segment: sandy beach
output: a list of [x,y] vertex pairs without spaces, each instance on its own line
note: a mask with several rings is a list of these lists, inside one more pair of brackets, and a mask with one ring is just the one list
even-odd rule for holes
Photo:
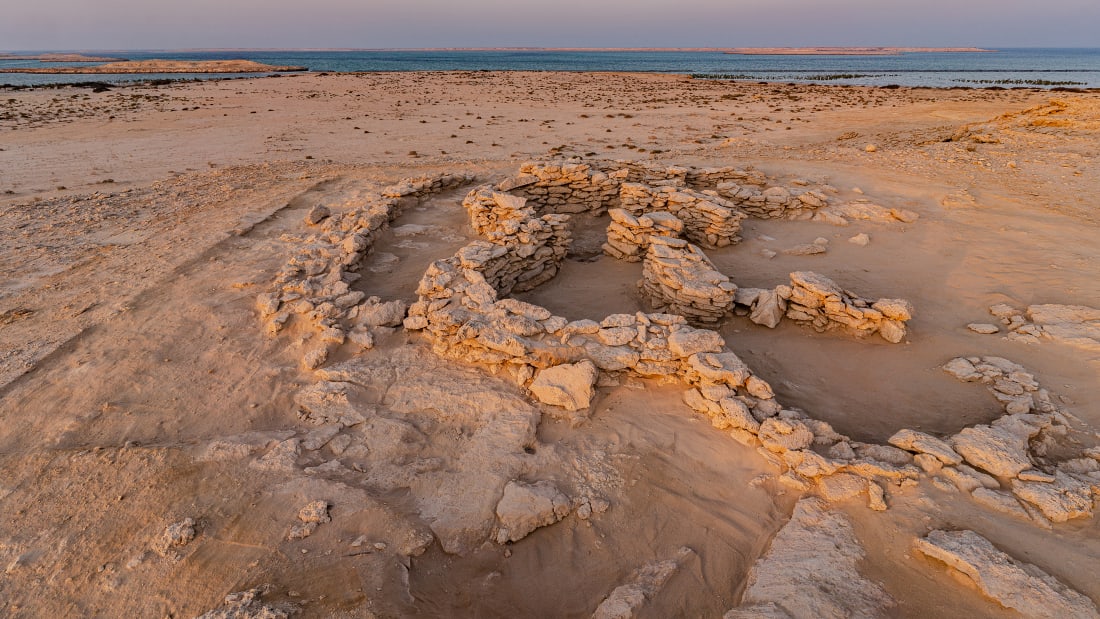
[[[433,72],[429,73],[315,74],[110,88],[61,87],[0,91],[0,560],[0,616],[120,616],[481,617],[1042,616],[1096,616],[1100,593],[1100,527],[1092,513],[1100,496],[1100,233],[1100,93],[1016,89],[879,88],[727,82],[647,73]],[[681,259],[687,245],[707,256],[664,293],[676,297],[705,270],[712,301],[729,292],[713,323],[665,319],[678,299],[660,298],[654,261]],[[506,288],[473,267],[470,246],[528,270]],[[837,286],[807,319],[795,307],[807,271]],[[613,220],[641,250],[633,262],[605,248]],[[722,213],[723,233],[692,228],[693,208]],[[437,322],[445,309],[463,313],[465,325],[451,329]],[[730,354],[724,366],[695,367],[700,356]],[[611,348],[634,356],[616,366],[597,354]],[[774,326],[758,323],[771,299]]]

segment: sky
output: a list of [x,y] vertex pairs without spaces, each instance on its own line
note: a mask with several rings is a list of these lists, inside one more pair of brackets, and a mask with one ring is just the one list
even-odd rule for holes
[[0,9],[0,50],[122,50],[206,48],[392,48],[524,46],[531,47],[740,47],[765,46],[948,46],[1011,47],[1100,47],[1100,0],[538,0],[182,0],[2,0],[7,6]]

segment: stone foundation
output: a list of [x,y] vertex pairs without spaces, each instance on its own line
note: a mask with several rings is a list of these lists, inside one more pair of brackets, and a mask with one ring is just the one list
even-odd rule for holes
[[640,284],[643,293],[657,311],[681,315],[695,324],[715,327],[732,308],[737,286],[715,268],[707,256],[697,247],[681,239],[654,236],[651,240],[643,265],[643,278]]
[[612,209],[608,212],[612,220],[607,229],[607,241],[602,247],[606,254],[620,260],[631,262],[641,261],[653,237],[679,238],[683,231],[683,222],[668,213],[658,211],[635,217],[623,209]]
[[319,226],[320,231],[306,241],[303,248],[277,273],[271,292],[257,296],[257,305],[267,333],[273,335],[279,333],[293,317],[307,324],[312,333],[307,336],[303,365],[310,369],[320,366],[327,358],[330,349],[343,343],[351,331],[361,343],[371,339],[363,333],[372,326],[362,319],[376,314],[372,308],[379,301],[349,287],[360,277],[357,272],[363,259],[370,254],[375,241],[401,213],[405,207],[419,203],[425,197],[472,182],[473,176],[448,174],[428,178],[408,179],[368,196],[362,206],[338,213],[330,213],[326,207],[315,207],[307,217],[308,223]]
[[820,332],[832,329],[842,329],[862,337],[877,333],[891,343],[899,343],[906,335],[906,322],[912,318],[912,305],[907,301],[900,299],[881,299],[874,301],[862,298],[848,291],[843,290],[832,280],[811,271],[790,273],[791,285],[777,287],[778,296],[787,302],[786,317],[797,322],[811,325]]
[[635,216],[658,211],[669,212],[684,223],[684,234],[690,240],[704,247],[721,248],[740,241],[741,221],[747,217],[731,203],[712,193],[701,193],[690,189],[667,186],[656,187],[635,183],[624,183],[620,190],[620,207]]

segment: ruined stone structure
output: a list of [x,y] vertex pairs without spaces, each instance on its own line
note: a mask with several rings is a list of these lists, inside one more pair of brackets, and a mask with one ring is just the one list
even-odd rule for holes
[[[843,329],[862,336],[877,333],[892,343],[903,340],[913,309],[904,299],[865,299],[812,272],[792,272],[789,283],[770,289],[738,289],[690,239],[691,225],[660,209],[636,216],[625,208],[612,210],[605,252],[623,260],[643,260],[641,290],[664,311],[609,315],[601,320],[567,320],[542,307],[507,297],[513,292],[531,289],[553,277],[570,246],[569,215],[553,212],[574,199],[588,210],[607,208],[608,195],[632,195],[633,183],[623,183],[637,168],[613,176],[590,168],[549,165],[524,167],[530,199],[498,190],[517,180],[473,189],[464,201],[473,228],[484,237],[429,265],[417,289],[418,300],[406,310],[402,301],[384,302],[348,288],[379,232],[406,206],[430,193],[471,181],[471,177],[450,175],[400,184],[342,214],[311,212],[309,219],[322,228],[277,276],[274,292],[259,297],[258,304],[269,331],[277,333],[294,313],[315,331],[302,364],[311,369],[324,363],[328,348],[348,339],[362,343],[370,329],[401,325],[408,331],[422,333],[439,355],[507,373],[543,404],[582,412],[591,406],[597,383],[624,375],[680,381],[686,388],[684,403],[738,440],[753,447],[782,471],[782,484],[833,501],[862,496],[873,510],[886,509],[889,488],[915,484],[924,475],[941,488],[968,492],[977,503],[1044,526],[1093,514],[1093,501],[1100,492],[1100,450],[1079,449],[1067,458],[1064,447],[1048,449],[1067,430],[1069,418],[1023,367],[999,358],[959,358],[944,368],[962,380],[986,383],[1005,406],[1005,415],[987,425],[972,426],[944,439],[913,430],[901,430],[885,445],[856,442],[802,411],[782,407],[768,382],[753,374],[714,330],[691,327],[688,322],[712,325],[737,307],[757,323],[774,326],[784,317],[822,330]],[[671,185],[637,189],[646,196],[685,194],[694,200],[685,211],[713,201],[716,197]],[[673,182],[692,182],[691,170],[670,175]],[[571,193],[531,192],[565,186]]]
[[611,209],[608,213],[612,220],[607,229],[607,241],[603,246],[604,252],[617,259],[632,262],[641,261],[653,237],[679,238],[683,231],[683,222],[668,213],[658,211],[635,217],[623,209]]
[[880,299],[874,302],[841,289],[834,281],[812,272],[803,271],[790,273],[791,285],[779,287],[777,291],[779,298],[786,301],[786,318],[796,321],[809,324],[819,331],[837,328],[844,329],[861,336],[878,333],[885,339],[893,343],[901,342],[906,333],[905,322],[912,318],[913,308],[909,302],[901,299]]
[[711,326],[717,325],[733,306],[737,286],[726,276],[717,270],[706,255],[697,247],[681,239],[655,236],[651,238],[643,264],[642,292],[659,311],[681,315],[696,324]]
[[[320,231],[308,240],[305,245],[277,274],[272,292],[258,295],[257,306],[269,334],[278,334],[294,315],[305,321],[313,333],[303,358],[303,365],[310,369],[318,367],[327,359],[330,348],[343,344],[349,331],[356,332],[359,342],[369,342],[366,329],[375,325],[368,324],[378,312],[366,310],[365,305],[377,305],[365,293],[351,290],[349,286],[361,277],[357,272],[363,259],[371,253],[375,240],[404,209],[428,196],[473,181],[473,176],[448,174],[429,178],[409,179],[366,197],[363,206],[332,215],[326,207],[315,207],[307,217],[307,223],[320,226]],[[384,326],[400,324],[390,320]]]
[[589,164],[576,161],[558,161],[554,162],[531,162],[522,165],[518,176],[505,180],[496,187],[501,191],[507,191],[525,198],[540,210],[561,213],[573,213],[590,212],[601,215],[605,209],[616,204],[620,185],[627,175],[625,170],[606,172],[600,171]]
[[702,193],[689,189],[670,186],[653,187],[637,183],[624,183],[620,190],[620,204],[623,209],[636,216],[651,212],[667,212],[684,222],[684,234],[690,240],[704,247],[711,248],[725,247],[740,241],[741,221],[747,217],[731,203],[712,193]]

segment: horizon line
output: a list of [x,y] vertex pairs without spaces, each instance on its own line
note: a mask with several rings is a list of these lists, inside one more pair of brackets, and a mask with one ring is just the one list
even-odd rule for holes
[[831,45],[825,46],[808,45],[804,46],[736,46],[716,47],[710,46],[630,47],[540,46],[457,46],[435,47],[191,47],[169,48],[86,48],[14,49],[0,50],[0,55],[58,53],[159,52],[391,52],[414,51],[426,52],[439,51],[498,51],[629,52],[726,52],[746,50],[888,50],[939,51],[956,50],[962,52],[994,52],[1009,49],[1071,49],[1075,50],[1100,49],[1094,46],[1075,46],[1063,47],[1041,46],[933,46]]

